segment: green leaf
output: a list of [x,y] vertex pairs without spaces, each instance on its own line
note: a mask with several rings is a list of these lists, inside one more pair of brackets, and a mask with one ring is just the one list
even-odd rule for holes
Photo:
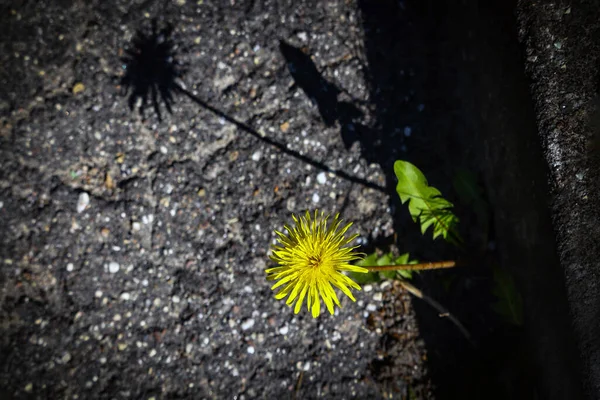
[[[379,273],[375,272],[362,273],[350,272],[349,277],[359,284],[363,285],[380,281]],[[359,266],[372,266],[377,265],[378,258],[376,253],[372,253],[356,263]]]
[[393,255],[390,251],[390,253],[383,254],[376,262],[376,265],[379,266],[392,265],[394,264],[393,259]]
[[364,258],[356,263],[359,266],[372,266],[377,265],[377,261],[378,257],[376,252],[373,253],[369,255],[368,255]]
[[380,280],[379,274],[375,272],[361,273],[353,272],[349,272],[348,274],[351,279],[357,283],[361,285],[369,284],[372,283],[379,282]]
[[494,281],[494,286],[491,292],[496,296],[497,300],[492,306],[492,309],[504,318],[508,322],[517,325],[522,325],[523,321],[523,309],[522,300],[511,275],[505,270],[495,266],[493,271]]
[[422,234],[425,234],[428,228],[432,226],[433,236],[434,240],[441,235],[445,240],[458,244],[462,241],[456,230],[456,226],[459,220],[451,210],[453,208],[453,204],[443,198],[439,190],[429,185],[424,175],[417,167],[410,163],[402,160],[397,160],[394,165],[394,169],[398,182],[396,189],[403,204],[408,202],[408,206],[412,219],[420,224]]
[[[349,276],[359,284],[364,284],[378,282],[382,279],[396,279],[400,278],[405,279],[412,279],[414,270],[392,270],[392,271],[370,272],[366,274],[360,273],[349,273]],[[358,266],[378,266],[391,265],[414,264],[419,262],[416,260],[410,260],[409,253],[405,253],[394,259],[393,253],[389,252],[379,256],[376,251],[358,262],[357,263]]]
[[[410,260],[410,256],[409,253],[405,253],[396,258],[396,259],[394,263],[396,265],[409,264],[414,264],[418,263],[418,260]],[[412,279],[414,271],[410,270],[398,270],[397,273],[401,278],[408,279]]]

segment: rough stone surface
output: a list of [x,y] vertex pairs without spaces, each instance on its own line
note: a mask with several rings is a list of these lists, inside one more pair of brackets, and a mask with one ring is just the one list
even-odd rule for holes
[[531,79],[541,142],[549,169],[552,215],[558,243],[558,253],[565,278],[569,301],[585,378],[585,388],[589,398],[600,399],[600,286],[600,178],[600,121],[598,94],[600,71],[600,4],[595,1],[580,0],[567,3],[547,1],[533,2],[520,1],[519,10],[520,38],[526,51],[526,67]]

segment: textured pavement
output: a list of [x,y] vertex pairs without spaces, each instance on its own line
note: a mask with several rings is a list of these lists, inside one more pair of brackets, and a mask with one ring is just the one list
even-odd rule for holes
[[[343,299],[343,309],[314,321],[306,311],[296,316],[283,303],[275,300],[264,275],[274,229],[280,229],[296,213],[316,207],[354,222],[360,245],[368,245],[394,233],[387,192],[376,189],[387,185],[381,166],[366,159],[359,143],[350,139],[354,124],[375,125],[365,74],[365,59],[360,14],[354,2],[218,2],[182,0],[169,2],[141,1],[40,2],[2,6],[0,137],[0,248],[1,394],[6,398],[134,399],[169,398],[382,398],[388,393],[429,398],[424,362],[425,355],[408,295],[389,283],[365,286],[356,303]],[[174,51],[183,73],[177,82],[196,98],[292,151],[287,153],[249,133],[182,94],[173,91],[172,114],[158,95],[161,121],[150,101],[143,114],[129,109],[129,94],[120,82],[126,72],[124,60],[138,29],[150,35],[153,17],[161,30],[172,23]],[[323,111],[324,103],[306,96],[310,89],[299,87],[281,51],[280,40],[313,56],[313,62],[325,82],[337,88],[331,109]],[[394,152],[400,153],[411,130],[401,126],[395,136]],[[356,179],[348,179],[307,164],[296,153]],[[406,98],[407,106],[419,113],[424,107],[419,101]],[[383,362],[390,351],[395,355],[391,364]],[[352,113],[341,113],[344,105],[351,105]]]

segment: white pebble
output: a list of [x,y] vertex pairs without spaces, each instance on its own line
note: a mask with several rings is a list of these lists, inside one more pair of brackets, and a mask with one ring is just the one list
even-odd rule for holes
[[373,286],[369,284],[368,284],[364,286],[363,289],[364,292],[369,292],[373,290]]
[[320,201],[320,197],[318,193],[314,193],[312,197],[312,202],[314,203],[318,203]]
[[165,146],[161,146],[160,148],[160,152],[163,154],[167,154],[168,150]]
[[68,272],[72,272],[74,268],[74,267],[73,263],[68,263],[66,267],[66,269]]
[[283,326],[283,327],[279,329],[279,333],[282,335],[286,335],[289,331],[289,327],[287,325]]
[[255,352],[255,348],[253,346],[249,346],[247,349],[248,354],[254,354]]
[[95,297],[97,298],[101,298],[103,296],[103,292],[99,290],[98,289],[95,293]]
[[383,297],[381,292],[378,292],[373,295],[373,300],[378,301],[382,301],[382,299]]
[[250,319],[245,320],[241,325],[242,330],[247,330],[253,327],[255,322],[254,319],[250,318]]
[[412,131],[411,127],[407,126],[404,129],[404,134],[406,137],[410,137],[412,133]]
[[262,155],[260,151],[257,151],[253,153],[251,157],[253,161],[258,161],[260,160]]
[[130,300],[131,297],[129,293],[127,292],[123,292],[120,296],[121,299],[126,301]]
[[133,230],[135,231],[139,231],[141,228],[141,224],[138,222],[133,222],[132,227]]
[[173,303],[179,303],[180,301],[180,297],[176,295],[175,294],[172,298]]
[[373,304],[368,304],[366,308],[367,310],[372,312],[377,310],[377,307]]
[[320,184],[325,184],[327,180],[326,173],[324,172],[320,172],[317,176],[317,182]]
[[77,204],[77,212],[80,213],[84,211],[87,207],[89,205],[90,199],[89,194],[85,192],[82,192],[79,196]]
[[109,264],[108,269],[109,267],[109,272],[114,274],[118,272],[120,268],[120,266],[117,262],[111,261]]

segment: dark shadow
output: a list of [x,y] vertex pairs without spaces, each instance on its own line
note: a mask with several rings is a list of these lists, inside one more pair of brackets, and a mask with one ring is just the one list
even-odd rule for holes
[[[170,24],[162,29],[158,30],[156,20],[153,20],[151,34],[146,34],[142,31],[138,31],[130,49],[126,51],[127,55],[123,60],[126,64],[125,73],[121,81],[129,94],[128,103],[132,112],[136,102],[141,101],[138,111],[143,115],[150,100],[159,120],[161,120],[160,103],[161,101],[169,113],[172,113],[172,105],[175,99],[175,94],[182,94],[198,105],[220,117],[261,141],[276,148],[280,151],[320,170],[332,173],[341,178],[379,191],[384,191],[382,187],[377,184],[349,174],[344,171],[333,169],[322,163],[288,148],[285,143],[281,143],[258,133],[255,129],[202,100],[187,90],[176,81],[183,76],[183,70],[177,60],[175,52],[175,44],[171,38],[172,28]],[[323,102],[321,95],[319,100]]]
[[311,58],[304,50],[293,46],[282,40],[280,42],[280,50],[287,63],[288,69],[295,83],[317,107],[324,123],[329,127],[333,126],[336,122],[340,123],[342,138],[347,149],[354,143],[360,140],[356,126],[364,116],[361,110],[353,104],[348,102],[339,101],[338,97],[342,92],[338,87],[324,78]]
[[125,73],[120,82],[128,95],[128,103],[130,110],[134,110],[136,102],[140,101],[139,111],[142,116],[150,100],[160,122],[162,118],[159,103],[162,102],[169,113],[172,113],[173,93],[177,86],[176,79],[182,76],[183,70],[176,60],[174,52],[174,44],[171,38],[172,26],[170,25],[158,30],[157,21],[153,19],[151,30],[148,34],[139,30],[122,60],[125,64]]
[[200,106],[210,111],[229,122],[235,125],[240,129],[253,136],[257,139],[274,147],[282,152],[318,169],[329,172],[343,179],[353,182],[378,191],[383,191],[382,187],[374,183],[358,177],[350,175],[344,171],[333,169],[322,163],[288,148],[285,144],[279,142],[262,135],[252,128],[243,122],[239,121],[207,103],[183,88],[177,86],[177,91],[183,94]]
[[[470,332],[475,346],[471,346],[451,324],[418,299],[414,301],[420,332],[427,346],[427,363],[437,399],[485,399],[579,398],[576,355],[569,326],[566,299],[546,203],[545,165],[537,144],[535,121],[524,76],[514,14],[516,1],[473,2],[456,0],[441,3],[433,1],[358,0],[358,7],[364,30],[364,46],[371,103],[375,110],[377,123],[367,128],[359,125],[358,139],[365,159],[380,165],[384,171],[400,249],[426,260],[455,259],[465,257],[464,253],[439,241],[431,242],[429,234],[422,237],[397,199],[393,164],[396,159],[404,159],[417,165],[427,177],[456,207],[469,261],[465,267],[449,271],[421,273],[415,284],[455,315]],[[491,266],[499,264],[513,274],[524,299],[526,317],[524,327],[513,327],[503,322],[491,309],[493,280]],[[474,212],[455,199],[452,180],[459,167],[481,175],[490,203],[492,233],[477,231]],[[396,367],[375,360],[373,370]],[[484,249],[472,246],[484,240]]]

